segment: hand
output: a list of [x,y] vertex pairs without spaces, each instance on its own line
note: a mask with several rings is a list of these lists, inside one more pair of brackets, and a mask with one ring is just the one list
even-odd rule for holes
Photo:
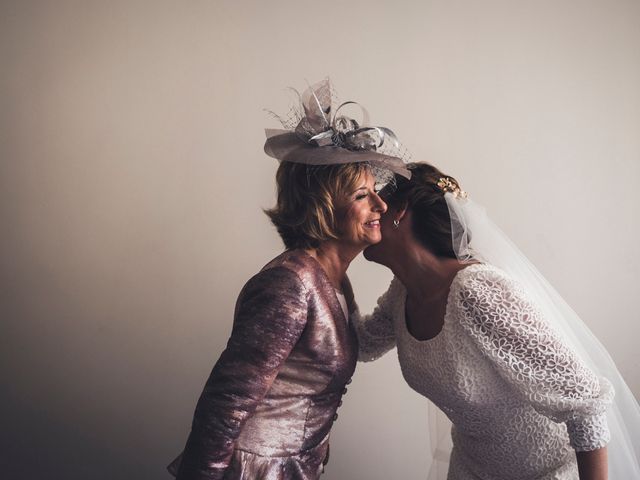
[[592,451],[576,452],[576,455],[580,480],[608,480],[608,475],[607,448],[603,447]]

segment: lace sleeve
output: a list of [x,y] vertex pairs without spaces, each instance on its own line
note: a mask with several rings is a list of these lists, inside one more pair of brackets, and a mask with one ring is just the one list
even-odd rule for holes
[[501,376],[539,412],[557,422],[566,423],[572,447],[577,451],[587,451],[603,447],[610,439],[605,413],[606,407],[612,402],[613,391],[609,382],[594,375],[551,327],[518,284],[500,271],[491,270],[477,272],[465,278],[456,295],[463,314],[461,324],[483,353],[496,367]]
[[395,277],[391,283],[387,291],[378,299],[377,304],[372,314],[366,315],[361,315],[357,307],[351,315],[352,320],[357,334],[359,346],[359,361],[369,362],[377,359],[393,348],[396,344],[393,322],[393,306],[398,297],[405,289]]
[[270,387],[282,365],[299,339],[305,326],[308,312],[307,303],[307,290],[297,275],[286,268],[277,267],[261,271],[246,284],[238,298],[232,333],[225,350],[214,367],[197,404],[190,434],[178,469],[177,480],[216,480],[224,477],[238,436],[246,420],[253,412]]

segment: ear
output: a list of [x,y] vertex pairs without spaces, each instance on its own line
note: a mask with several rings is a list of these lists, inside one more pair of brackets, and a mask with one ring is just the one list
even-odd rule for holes
[[405,202],[403,204],[396,207],[393,207],[391,214],[392,218],[395,220],[402,221],[405,217],[407,215],[408,209],[408,204],[409,203]]

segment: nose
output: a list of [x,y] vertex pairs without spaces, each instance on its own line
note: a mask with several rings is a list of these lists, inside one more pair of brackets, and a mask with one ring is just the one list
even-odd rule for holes
[[374,192],[372,196],[373,200],[373,210],[377,212],[384,213],[387,211],[387,205],[378,194]]

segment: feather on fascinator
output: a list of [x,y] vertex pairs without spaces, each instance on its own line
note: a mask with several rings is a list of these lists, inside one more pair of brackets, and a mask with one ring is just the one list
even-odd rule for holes
[[[276,160],[311,165],[328,165],[365,162],[371,163],[372,167],[387,170],[410,179],[411,173],[406,167],[408,153],[391,130],[383,127],[370,126],[367,110],[355,102],[347,101],[334,108],[336,96],[328,77],[310,87],[300,95],[295,89],[291,89],[299,99],[299,105],[292,106],[286,118],[269,111],[286,129],[266,129],[265,153]],[[345,115],[339,115],[340,110],[347,105],[359,106],[363,114],[361,123]]]

